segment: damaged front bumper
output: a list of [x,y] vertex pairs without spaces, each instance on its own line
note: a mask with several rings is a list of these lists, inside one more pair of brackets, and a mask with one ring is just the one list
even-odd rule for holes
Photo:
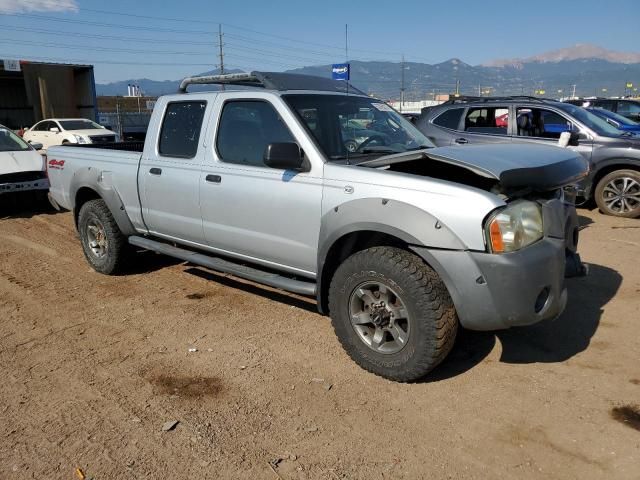
[[555,198],[539,202],[542,206],[544,230],[544,237],[533,244],[514,252],[495,254],[486,252],[453,250],[442,250],[415,246],[411,248],[436,270],[446,285],[456,308],[460,322],[465,328],[476,330],[494,330],[533,324],[545,320],[556,318],[564,311],[567,301],[567,291],[565,285],[565,277],[585,275],[586,270],[577,253],[578,232],[578,221],[574,206],[563,198]]
[[29,181],[0,183],[0,194],[43,190],[48,190],[50,186],[49,181],[47,178],[38,179]]

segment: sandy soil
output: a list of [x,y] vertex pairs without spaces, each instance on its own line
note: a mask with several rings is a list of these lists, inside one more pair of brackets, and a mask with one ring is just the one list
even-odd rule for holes
[[[70,214],[47,211],[20,213],[13,208],[0,215],[0,479],[78,479],[80,468],[87,479],[147,478],[152,479],[226,478],[271,479],[495,478],[638,479],[640,475],[640,432],[632,427],[632,407],[640,402],[640,221],[615,219],[582,209],[581,254],[591,267],[590,277],[571,280],[569,308],[558,321],[496,333],[461,332],[450,358],[424,382],[410,385],[393,383],[361,371],[342,351],[327,318],[318,315],[310,301],[206,271],[153,254],[140,254],[126,275],[108,278],[92,271],[83,257]],[[172,431],[161,431],[164,423],[179,421]]]

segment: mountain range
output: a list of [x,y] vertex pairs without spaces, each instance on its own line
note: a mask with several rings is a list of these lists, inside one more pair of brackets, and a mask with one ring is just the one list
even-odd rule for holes
[[[351,82],[359,89],[383,99],[399,99],[404,68],[405,100],[428,99],[439,93],[454,93],[457,87],[461,94],[477,95],[478,93],[494,95],[532,95],[537,91],[548,97],[566,96],[572,93],[575,85],[575,95],[621,95],[628,92],[625,84],[630,81],[637,88],[640,84],[640,53],[629,53],[612,51],[593,45],[579,44],[572,47],[560,49],[521,59],[495,60],[482,65],[470,65],[459,59],[455,58],[436,64],[409,62],[402,63],[385,61],[351,61]],[[125,95],[128,83],[136,83],[146,95],[157,95],[176,92],[180,80],[168,81],[157,81],[146,79],[132,79],[113,83],[96,85],[98,95]],[[292,70],[288,72],[331,77],[331,65],[316,65]],[[214,71],[201,74],[218,73]]]

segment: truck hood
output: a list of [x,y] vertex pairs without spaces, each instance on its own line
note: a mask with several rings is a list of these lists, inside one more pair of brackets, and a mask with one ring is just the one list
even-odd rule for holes
[[[530,144],[498,144],[494,145],[478,145],[441,147],[385,156],[371,161],[359,163],[360,166],[387,168],[395,171],[430,176],[430,166],[435,171],[439,170],[435,164],[439,163],[459,167],[486,179],[498,181],[503,190],[526,188],[540,191],[551,190],[577,182],[588,174],[589,164],[581,155],[567,148]],[[399,165],[407,162],[419,164],[420,168],[415,171]],[[449,172],[449,181],[456,181],[455,172]]]
[[38,153],[32,150],[22,151],[0,152],[0,175],[31,171],[42,171],[44,167],[43,157]]

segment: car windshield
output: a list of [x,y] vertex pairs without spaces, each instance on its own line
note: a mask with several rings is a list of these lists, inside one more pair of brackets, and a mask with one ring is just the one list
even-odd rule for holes
[[574,117],[587,127],[599,135],[610,137],[617,137],[621,136],[621,131],[614,126],[610,124],[605,120],[583,108],[569,104],[563,104],[562,109],[566,112]]
[[633,126],[638,126],[639,124],[617,113],[598,107],[594,107],[587,110],[598,116],[603,117],[607,117],[613,120],[622,125]]
[[291,94],[282,96],[289,106],[293,109],[317,144],[329,160],[339,160],[397,153],[433,147],[433,143],[400,114],[385,103],[375,99],[358,96],[323,94]]
[[69,130],[76,130],[102,129],[105,128],[96,123],[89,120],[81,119],[79,120],[60,120],[59,122],[63,129],[68,131]]
[[30,150],[30,146],[20,137],[10,130],[2,127],[0,127],[0,152],[19,151],[23,151]]

